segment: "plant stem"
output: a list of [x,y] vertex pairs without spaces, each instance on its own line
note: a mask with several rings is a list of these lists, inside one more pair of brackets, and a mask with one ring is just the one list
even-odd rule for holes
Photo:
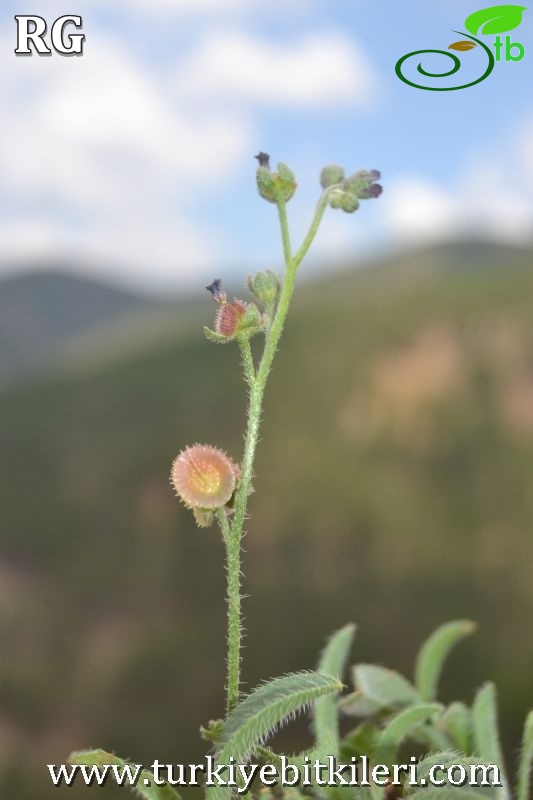
[[235,497],[235,512],[227,538],[227,580],[228,626],[227,695],[226,706],[228,714],[235,706],[239,699],[242,622],[240,582],[241,574],[241,543],[248,499],[250,492],[265,389],[267,380],[283,329],[294,289],[297,269],[308,251],[317,232],[328,202],[328,196],[325,192],[319,201],[308,232],[295,256],[292,253],[285,201],[280,198],[277,203],[285,265],[284,278],[274,318],[266,334],[264,350],[256,372],[254,368],[249,340],[240,341],[246,381],[250,387],[241,481]]

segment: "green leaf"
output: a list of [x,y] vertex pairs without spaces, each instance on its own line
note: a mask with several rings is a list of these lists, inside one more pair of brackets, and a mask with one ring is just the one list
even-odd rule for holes
[[238,704],[229,716],[223,728],[217,751],[218,763],[230,763],[223,759],[233,756],[237,763],[244,763],[248,757],[254,753],[257,745],[263,743],[270,733],[283,724],[296,713],[300,712],[325,695],[334,694],[342,689],[342,683],[336,678],[318,672],[301,672],[291,674],[272,680],[256,689]]
[[528,800],[530,792],[531,778],[531,771],[533,763],[533,711],[528,714],[524,727],[521,753],[518,772],[518,777],[517,800]]
[[363,755],[369,755],[374,749],[379,731],[373,722],[367,721],[363,722],[345,736],[341,743],[340,753],[342,762],[348,760],[353,757],[359,758]]
[[451,739],[454,745],[462,752],[466,754],[470,754],[472,747],[472,722],[470,709],[463,702],[453,702],[444,712],[439,721],[439,727],[446,732]]
[[[314,725],[317,747],[322,755],[332,755],[338,758],[339,746],[338,713],[335,695],[329,695],[317,701],[314,710]],[[331,636],[321,656],[317,671],[341,679],[349,654],[355,632],[354,624],[348,624]]]
[[431,634],[422,646],[418,655],[415,670],[415,684],[423,700],[429,701],[435,699],[439,680],[445,660],[451,650],[461,639],[475,631],[476,625],[468,620],[449,622],[441,626]]
[[376,704],[379,708],[399,708],[416,703],[420,700],[419,694],[409,681],[397,672],[375,665],[361,664],[354,667],[354,678],[356,687],[367,699]]
[[493,763],[500,767],[504,786],[499,792],[502,797],[509,797],[508,782],[505,776],[503,755],[500,740],[497,713],[496,691],[493,683],[487,683],[477,692],[472,708],[472,717],[474,744],[475,751],[478,756],[489,763]]
[[[455,787],[447,782],[440,787],[433,787],[430,782],[430,770],[434,767],[444,767],[444,772],[438,770],[434,776],[440,781],[446,777],[446,771],[449,767],[456,766],[464,767],[468,779],[470,778],[473,759],[454,751],[435,752],[421,760],[416,767],[416,784],[411,784],[408,777],[404,785],[404,792],[411,800],[415,797],[419,800],[433,796],[435,791],[439,792],[438,798],[448,797],[451,791],[456,793],[452,796],[458,800],[464,796],[460,792],[468,792],[471,798],[479,800],[481,793],[489,798],[496,798],[499,788],[491,785],[485,786],[480,785],[484,777],[481,769],[476,774],[477,784],[464,787]],[[489,768],[490,764],[480,762],[474,766]],[[489,770],[487,776],[489,781],[494,778],[493,772]],[[421,785],[426,787],[421,789]]]
[[411,800],[480,800],[480,792],[474,788],[468,787],[463,787],[445,786],[443,787],[431,787],[420,790],[410,795]]
[[386,725],[378,737],[373,757],[373,763],[385,764],[390,767],[393,763],[399,747],[411,733],[437,714],[443,710],[443,705],[436,703],[423,703],[406,708],[393,717]]
[[468,17],[465,22],[465,26],[468,31],[474,35],[481,34],[491,35],[506,32],[514,29],[520,25],[522,21],[522,15],[526,7],[515,5],[497,5],[475,12]]
[[358,690],[341,698],[338,704],[340,711],[344,714],[361,718],[373,716],[381,710],[380,706],[368,698],[359,690]]
[[[297,713],[307,708],[323,696],[339,692],[343,687],[339,679],[317,672],[299,672],[276,678],[254,690],[235,707],[225,722],[216,752],[217,764],[229,764],[232,756],[238,764],[245,763],[248,759],[273,731],[285,723]],[[208,800],[221,800],[228,797],[230,792],[222,787],[212,787],[207,792]]]
[[[180,796],[176,790],[168,784],[161,786],[155,784],[153,774],[147,770],[142,770],[136,786],[131,786],[125,780],[124,785],[131,789],[132,792],[144,800],[181,800]],[[80,751],[72,753],[68,758],[69,763],[74,764],[85,765],[89,767],[95,766],[101,768],[105,765],[116,765],[123,770],[133,766],[131,763],[103,750],[93,750],[89,751]],[[148,781],[147,786],[144,781]]]

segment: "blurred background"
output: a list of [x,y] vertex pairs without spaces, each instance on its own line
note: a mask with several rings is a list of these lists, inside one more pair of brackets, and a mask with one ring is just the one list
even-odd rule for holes
[[[398,81],[393,69],[398,58],[415,49],[447,47],[479,4],[470,0],[406,0],[402,4],[331,0],[132,0],[31,3],[3,0],[0,23],[0,795],[15,800],[88,797],[81,786],[64,791],[53,788],[45,764],[64,762],[70,750],[100,745],[140,763],[186,763],[205,754],[198,726],[222,713],[225,623],[223,549],[216,530],[198,530],[168,488],[171,459],[189,442],[212,442],[240,459],[245,395],[235,349],[210,346],[201,333],[215,311],[204,287],[216,276],[245,299],[244,275],[262,267],[282,270],[275,212],[256,195],[253,155],[262,149],[294,168],[301,188],[289,207],[295,240],[304,232],[318,194],[318,170],[328,162],[383,171],[384,196],[351,216],[330,210],[300,284],[268,392],[245,550],[247,634],[244,673],[246,687],[288,670],[312,667],[327,635],[351,619],[360,624],[353,658],[410,671],[417,645],[438,623],[463,616],[478,621],[480,631],[454,654],[443,684],[443,697],[466,699],[486,679],[497,681],[508,762],[514,764],[522,719],[532,703],[533,519],[533,110],[529,91],[533,39],[528,11],[513,37],[527,47],[523,62],[498,64],[489,79],[472,89],[446,93],[418,91]],[[16,13],[82,14],[87,38],[83,58],[15,58]],[[91,791],[109,799],[120,795],[112,785]],[[305,743],[305,725],[294,732],[292,744]]]

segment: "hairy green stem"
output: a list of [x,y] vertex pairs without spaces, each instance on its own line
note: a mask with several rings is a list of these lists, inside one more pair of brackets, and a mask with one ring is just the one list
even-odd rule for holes
[[283,329],[294,289],[297,269],[308,251],[317,232],[328,202],[328,195],[325,191],[320,199],[307,234],[295,256],[292,252],[285,202],[281,197],[277,203],[285,265],[284,278],[274,318],[266,334],[264,349],[257,371],[255,370],[249,340],[244,338],[240,342],[245,378],[249,386],[249,399],[241,480],[236,494],[234,515],[227,537],[227,579],[228,625],[227,691],[226,706],[228,713],[236,706],[239,696],[241,651],[242,641],[241,578],[241,544],[248,499],[250,492],[265,389],[267,380]]

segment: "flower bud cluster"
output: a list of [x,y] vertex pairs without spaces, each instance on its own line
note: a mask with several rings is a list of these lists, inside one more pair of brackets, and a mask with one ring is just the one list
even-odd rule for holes
[[330,165],[322,169],[320,176],[320,182],[323,189],[328,191],[330,208],[341,209],[348,213],[353,213],[359,208],[360,200],[375,198],[379,197],[383,190],[382,186],[376,182],[381,176],[378,170],[360,170],[345,178],[344,169],[337,165]]

